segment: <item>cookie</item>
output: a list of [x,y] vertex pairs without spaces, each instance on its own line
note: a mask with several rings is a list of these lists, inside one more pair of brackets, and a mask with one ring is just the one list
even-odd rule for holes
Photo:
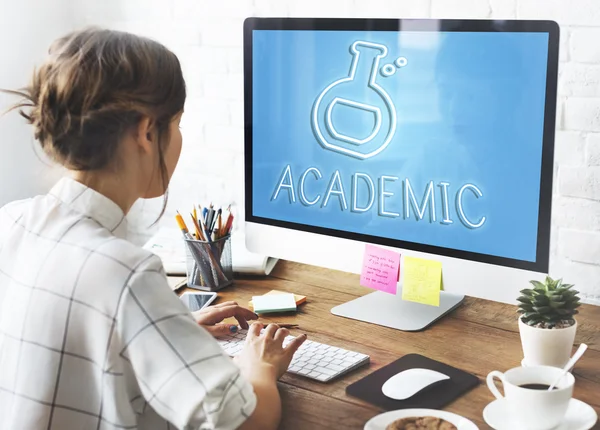
[[442,419],[434,417],[411,417],[409,418],[405,418],[399,419],[389,424],[386,428],[386,430],[457,430],[457,428],[452,424]]

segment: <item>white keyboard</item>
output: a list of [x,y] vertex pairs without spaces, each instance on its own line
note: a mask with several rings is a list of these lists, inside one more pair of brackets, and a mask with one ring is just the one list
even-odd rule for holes
[[[295,354],[288,370],[288,372],[323,382],[327,382],[364,364],[369,363],[370,357],[367,355],[308,340],[306,340],[301,346]],[[229,356],[234,356],[241,352],[245,341],[247,330],[241,330],[237,333],[216,339]],[[284,347],[293,339],[293,336],[287,336],[284,341]]]

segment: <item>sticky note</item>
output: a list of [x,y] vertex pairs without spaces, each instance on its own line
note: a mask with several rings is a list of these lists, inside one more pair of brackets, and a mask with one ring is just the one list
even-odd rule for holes
[[257,296],[253,296],[252,299],[254,310],[258,314],[293,311],[297,309],[294,295],[290,293],[284,294],[277,294]]
[[442,276],[442,262],[406,256],[404,259],[403,270],[403,276],[402,299],[405,300],[439,307]]
[[[297,307],[306,302],[307,298],[307,297],[302,295],[294,294],[295,301]],[[286,292],[278,290],[272,290],[267,293],[264,295],[285,294],[291,294]],[[249,310],[253,310],[253,303],[251,299],[248,303]]]
[[365,248],[360,283],[363,286],[382,291],[392,294],[396,294],[399,276],[400,254],[386,249],[367,244]]

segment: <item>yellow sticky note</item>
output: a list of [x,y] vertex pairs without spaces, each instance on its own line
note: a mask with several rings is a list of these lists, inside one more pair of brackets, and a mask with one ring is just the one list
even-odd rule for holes
[[405,300],[435,306],[439,306],[440,298],[442,270],[442,266],[441,262],[405,256],[404,258],[403,275],[402,300]]

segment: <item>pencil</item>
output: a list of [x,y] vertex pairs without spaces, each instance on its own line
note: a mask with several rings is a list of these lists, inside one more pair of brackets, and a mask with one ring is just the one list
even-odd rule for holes
[[198,240],[204,240],[204,236],[201,231],[200,227],[196,218],[193,213],[191,214],[196,233],[196,237],[197,235]]
[[179,227],[183,234],[185,238],[191,238],[191,236],[183,218],[179,212],[177,210],[177,213],[175,217]]
[[216,222],[217,226],[216,228],[219,239],[222,235],[222,212],[220,208],[217,213],[217,218]]
[[229,221],[230,216],[231,218],[230,205],[227,210],[228,210],[227,218],[225,218],[225,220],[223,224],[223,229],[222,227],[221,235],[224,236],[227,234],[227,228]]
[[232,230],[232,226],[234,218],[234,215],[232,214],[230,214],[227,224],[225,228],[226,230],[225,234],[230,234],[231,230]]

